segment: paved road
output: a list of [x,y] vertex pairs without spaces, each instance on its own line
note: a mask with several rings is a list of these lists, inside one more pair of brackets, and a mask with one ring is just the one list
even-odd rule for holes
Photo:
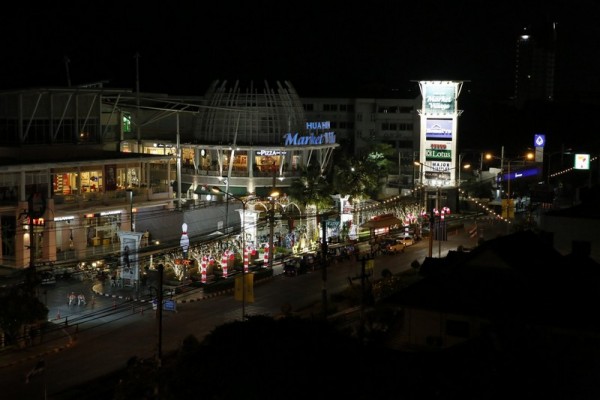
[[[156,355],[159,326],[162,331],[162,354],[177,349],[187,335],[191,334],[201,339],[219,325],[242,318],[242,305],[229,294],[201,300],[202,296],[198,293],[187,294],[177,302],[177,312],[163,312],[162,325],[149,308],[149,304],[111,296],[95,296],[93,308],[91,303],[93,281],[82,282],[58,282],[54,288],[48,288],[46,293],[41,293],[50,310],[50,317],[59,328],[56,338],[45,338],[43,343],[19,352],[0,353],[0,385],[3,389],[2,398],[6,400],[43,398],[44,392],[48,399],[70,386],[80,384],[124,366],[133,355],[147,359]],[[348,277],[359,276],[361,264],[355,260],[330,265],[327,269],[327,280],[323,282],[323,274],[320,270],[296,277],[288,277],[281,274],[255,285],[255,301],[244,305],[246,315],[278,315],[283,306],[289,304],[294,311],[321,300],[324,285],[329,294],[337,292],[348,286]],[[429,242],[422,241],[408,247],[402,254],[378,256],[375,261],[375,277],[384,267],[395,273],[409,269],[414,260],[422,262],[429,252]],[[433,249],[445,256],[448,250],[455,250],[460,244],[466,247],[473,246],[476,239],[469,238],[465,228],[450,234],[447,242],[434,243]],[[26,383],[24,377],[35,365],[40,355],[46,362],[46,370]],[[87,306],[68,306],[67,297],[71,292],[86,294]],[[496,236],[491,225],[486,235]],[[281,266],[275,266],[275,273],[281,272]]]

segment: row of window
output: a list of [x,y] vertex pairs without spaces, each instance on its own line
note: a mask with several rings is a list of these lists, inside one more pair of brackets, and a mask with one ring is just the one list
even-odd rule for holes
[[19,121],[13,118],[2,118],[0,121],[0,144],[5,145],[36,144],[59,143],[95,143],[98,139],[97,137],[98,121],[93,118],[76,120],[67,118],[59,120],[34,119],[30,120],[24,130],[22,139],[20,130]]
[[[413,106],[379,106],[376,113],[385,114],[391,113],[398,114],[411,114],[415,111]],[[355,109],[353,104],[322,104],[322,111],[337,112],[336,111],[353,113]],[[315,105],[311,103],[306,103],[308,104],[303,104],[304,111],[311,112],[315,111]]]
[[[393,123],[385,122],[381,124],[381,131],[413,131],[414,127],[414,123]],[[333,131],[338,128],[341,129],[349,129],[351,130],[355,128],[355,123],[352,121],[330,121],[330,127]],[[357,119],[362,120],[362,117]]]
[[[354,105],[352,104],[323,104],[323,108],[322,111],[329,111],[336,112],[338,111],[352,113],[354,112]],[[307,103],[309,104],[303,104],[304,111],[308,111],[310,112],[314,111],[315,107],[315,105],[311,103]]]
[[346,129],[354,129],[355,124],[351,121],[340,121],[339,123],[336,121],[331,121],[330,124],[331,129],[337,129],[335,128]]
[[381,124],[381,130],[402,131],[412,131],[413,129],[413,123],[389,123],[385,122]]
[[408,114],[413,113],[414,109],[412,106],[379,106],[378,109],[378,113],[393,113]]

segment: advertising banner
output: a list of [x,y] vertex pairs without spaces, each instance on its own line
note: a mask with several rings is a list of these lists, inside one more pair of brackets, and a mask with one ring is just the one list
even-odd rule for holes
[[576,154],[575,157],[574,169],[585,170],[589,170],[590,168],[590,155],[588,154]]
[[[254,302],[253,281],[253,274],[247,273],[240,275],[236,276],[235,280],[234,295],[235,300],[249,302]],[[241,279],[246,278],[243,280]]]
[[434,160],[443,161],[451,161],[452,157],[452,152],[453,151],[449,150],[448,150],[426,149],[425,155],[425,159],[428,161]]
[[436,114],[444,113],[451,114],[455,112],[456,88],[456,84],[451,82],[450,83],[436,82],[431,82],[423,85],[423,91],[424,93],[423,98],[425,105],[425,113],[427,114],[438,113]]
[[138,251],[143,233],[139,232],[132,232],[122,231],[118,233],[121,247],[120,273],[120,277],[124,280],[124,284],[128,286],[133,284],[139,280],[140,276],[140,269],[138,257]]
[[426,121],[426,140],[437,140],[452,141],[452,119],[435,119],[427,118]]

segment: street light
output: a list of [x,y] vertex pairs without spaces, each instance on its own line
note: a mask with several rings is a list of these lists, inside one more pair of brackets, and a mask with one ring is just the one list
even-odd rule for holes
[[[436,199],[434,211],[430,214],[430,224],[428,256],[432,258],[433,250],[433,243],[434,225],[435,215],[434,214],[436,210],[440,210],[441,185],[436,185]],[[414,165],[420,165],[421,169],[421,178],[423,175],[423,168],[428,165],[415,160]],[[440,236],[439,251],[439,256],[441,256],[441,242],[442,238]],[[429,208],[428,207],[425,201],[425,209]],[[449,169],[449,170],[454,169],[454,167]],[[444,209],[448,209],[445,206]],[[440,224],[437,226],[441,226],[441,222]],[[447,172],[445,171],[439,171],[442,172]],[[442,219],[443,221],[443,214]],[[424,185],[421,186],[424,187]]]
[[135,224],[133,218],[133,190],[132,188],[128,188],[127,190],[126,188],[127,195],[129,199],[130,205],[130,217],[131,231],[134,232],[135,230]]
[[157,364],[160,369],[162,361],[162,319],[163,297],[163,282],[164,266],[162,263],[158,265],[158,289],[153,286],[148,287],[151,289],[155,289],[157,293],[156,307],[157,329],[157,352],[156,356],[157,360]]
[[247,202],[240,198],[228,192],[227,192],[216,186],[211,187],[211,192],[225,194],[226,196],[231,197],[241,202],[243,207],[243,211],[241,221],[242,247],[241,251],[242,265],[242,320],[246,319],[245,318],[245,304],[246,300],[245,279],[246,279],[245,274],[247,273],[246,269],[245,256],[246,248],[245,239],[246,235],[245,228],[246,204]]
[[507,164],[507,192],[506,219],[508,220],[510,219],[511,199],[511,163],[515,161],[529,160],[533,160],[535,156],[533,153],[529,152],[526,155],[508,159],[504,157],[504,147],[502,147],[502,157],[498,157],[488,153],[484,156],[487,160],[494,159],[499,159],[501,162],[501,172],[503,172],[503,165],[506,160]]
[[273,268],[274,248],[273,250],[274,243],[273,239],[274,233],[274,225],[275,203],[276,200],[279,196],[279,192],[273,191],[269,197],[270,202],[269,219],[269,246],[268,251],[269,253],[268,258],[268,267],[272,269]]
[[470,168],[470,164],[468,164],[462,165],[462,160],[465,154],[466,153],[460,153],[458,159],[458,168],[457,166],[458,172],[458,182],[457,187],[460,187],[462,182],[461,177],[461,172],[464,167],[464,169],[468,169]]

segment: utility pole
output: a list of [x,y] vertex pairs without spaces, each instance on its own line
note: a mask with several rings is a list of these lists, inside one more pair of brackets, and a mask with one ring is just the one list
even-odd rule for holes
[[29,245],[30,253],[30,259],[29,276],[33,285],[37,285],[37,274],[35,261],[36,255],[37,239],[35,231],[35,226],[44,224],[43,216],[44,216],[46,209],[46,203],[44,194],[37,192],[31,194],[28,200],[28,209],[26,215],[29,225],[30,247]]
[[269,246],[268,250],[269,254],[268,263],[268,267],[272,269],[273,268],[274,248],[274,238],[273,240],[274,232],[275,203],[275,197],[277,196],[276,187],[276,173],[277,169],[275,159],[272,166],[273,171],[272,184],[272,192],[270,198],[270,209],[268,213],[269,215]]
[[158,265],[159,278],[158,283],[159,288],[157,296],[157,313],[158,317],[157,326],[157,365],[159,369],[161,367],[162,359],[162,320],[163,298],[163,278],[164,266],[162,263]]
[[141,132],[140,109],[140,86],[139,65],[139,61],[140,55],[137,51],[134,56],[136,65],[136,123],[137,143],[138,147],[137,151],[140,152],[141,140]]
[[364,340],[365,324],[366,295],[366,267],[367,257],[363,256],[361,259],[361,273],[360,277],[361,287],[360,320],[359,334],[359,338],[361,342]]
[[322,309],[323,317],[326,318],[327,314],[328,307],[327,300],[327,257],[328,247],[327,245],[326,234],[327,214],[321,214],[322,234]]

